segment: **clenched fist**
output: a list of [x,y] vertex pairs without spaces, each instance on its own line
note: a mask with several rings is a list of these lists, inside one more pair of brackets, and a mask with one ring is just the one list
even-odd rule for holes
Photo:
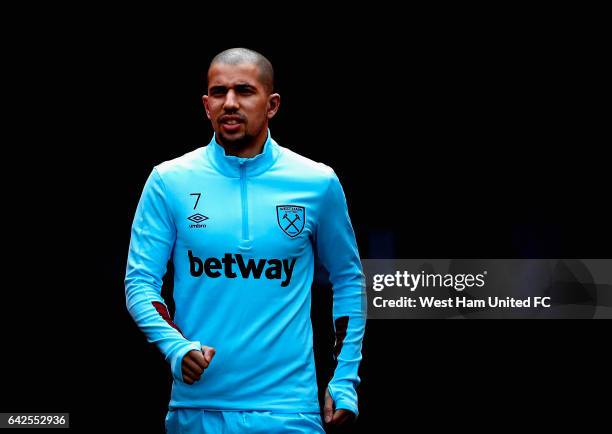
[[338,427],[345,427],[349,425],[355,421],[356,417],[354,413],[348,410],[342,409],[335,409],[335,404],[332,398],[329,393],[329,391],[326,387],[325,397],[324,412],[324,419],[327,424]]
[[202,374],[211,362],[216,352],[214,348],[203,345],[201,351],[192,350],[183,357],[182,364],[182,374],[184,382],[190,385],[199,380]]

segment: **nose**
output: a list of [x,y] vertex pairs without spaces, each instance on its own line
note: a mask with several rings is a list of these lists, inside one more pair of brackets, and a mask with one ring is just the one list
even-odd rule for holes
[[238,100],[236,94],[231,88],[226,94],[226,96],[223,107],[225,111],[234,111],[238,109],[239,107]]

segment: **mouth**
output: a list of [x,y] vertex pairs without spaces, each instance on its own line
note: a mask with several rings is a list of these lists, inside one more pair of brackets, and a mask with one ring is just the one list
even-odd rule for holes
[[241,125],[243,122],[241,118],[233,116],[227,116],[222,118],[221,117],[220,124],[222,128],[222,129],[229,133],[235,132],[239,130]]

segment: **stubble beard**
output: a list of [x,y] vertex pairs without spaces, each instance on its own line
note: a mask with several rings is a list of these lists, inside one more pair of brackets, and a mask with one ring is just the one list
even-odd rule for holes
[[251,146],[257,138],[260,131],[254,134],[250,134],[247,130],[247,126],[246,122],[244,123],[245,131],[240,136],[236,136],[230,137],[225,136],[220,127],[219,129],[218,136],[218,142],[225,148],[229,151],[239,151],[247,148]]
[[245,147],[252,139],[246,132],[239,136],[227,137],[220,130],[219,135],[219,139],[220,144],[231,149],[240,149]]

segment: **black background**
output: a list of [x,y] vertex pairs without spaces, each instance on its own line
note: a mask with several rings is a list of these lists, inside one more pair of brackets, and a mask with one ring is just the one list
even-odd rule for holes
[[[52,11],[66,20],[49,21],[44,13],[21,16],[25,25],[6,38],[11,61],[5,88],[13,96],[8,127],[15,128],[6,151],[5,185],[7,258],[2,296],[2,411],[69,411],[74,429],[89,433],[96,427],[123,427],[126,432],[161,432],[171,384],[166,362],[136,327],[125,307],[123,281],[131,221],[144,181],[154,165],[208,143],[212,132],[200,103],[209,59],[225,48],[242,45],[263,52],[275,66],[282,107],[270,128],[278,143],[333,167],[343,183],[362,258],[611,257],[608,137],[606,71],[600,26],[593,15],[558,10],[509,12],[436,10],[427,15],[390,10],[374,11],[357,19],[347,11],[333,16],[322,12],[298,27],[287,17],[237,20],[233,14],[166,15],[164,9],[133,11]],[[596,394],[610,386],[610,370],[605,351],[610,342],[601,322],[555,321],[451,322],[386,320],[368,322],[361,369],[360,418],[354,430],[392,432],[425,427],[495,428],[501,425],[549,429],[552,423],[580,427],[607,418]],[[322,386],[331,366],[330,288],[314,288],[313,319],[319,379]]]

